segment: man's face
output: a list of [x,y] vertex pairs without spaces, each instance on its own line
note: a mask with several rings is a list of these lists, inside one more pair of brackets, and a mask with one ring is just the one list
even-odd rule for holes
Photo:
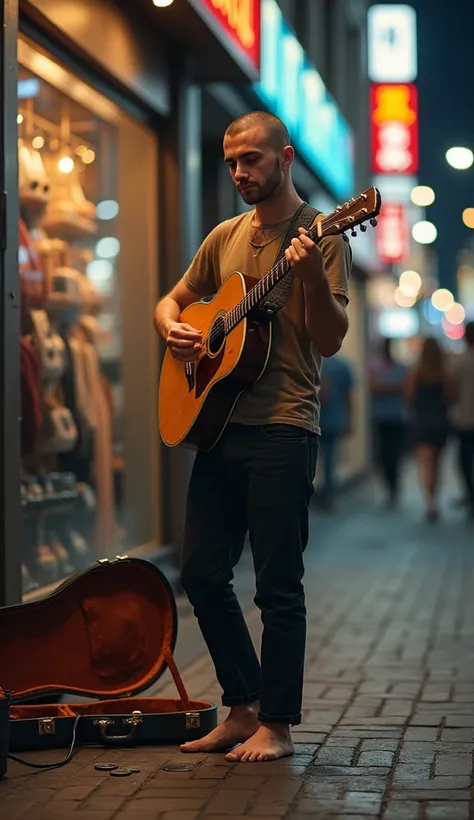
[[229,168],[232,179],[242,198],[247,204],[252,205],[265,201],[274,194],[283,181],[285,164],[285,150],[278,152],[268,144],[259,128],[252,128],[233,136],[224,136],[224,158]]

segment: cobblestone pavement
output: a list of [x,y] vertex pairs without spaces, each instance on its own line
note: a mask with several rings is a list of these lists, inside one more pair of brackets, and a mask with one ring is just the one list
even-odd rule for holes
[[[184,757],[174,748],[80,751],[66,768],[37,774],[14,763],[0,789],[0,816],[2,820],[74,818],[89,820],[229,820],[245,817],[266,820],[321,818],[383,818],[389,820],[463,820],[474,816],[473,783],[474,719],[474,531],[446,501],[446,512],[438,526],[424,523],[416,492],[410,486],[398,512],[381,509],[371,488],[357,491],[331,519],[315,513],[307,559],[307,592],[309,620],[304,722],[295,732],[296,754],[291,760],[260,764],[228,764],[222,755]],[[208,657],[200,651],[183,671],[191,696],[219,697]],[[118,780],[93,769],[97,760],[138,766],[140,773]],[[187,606],[181,605],[181,656],[186,641],[196,647],[196,633]],[[240,578],[248,601],[251,591],[247,557]],[[170,772],[163,768],[167,762],[192,764],[192,771]],[[253,612],[248,619],[257,643],[260,631],[258,614]],[[153,691],[175,694],[167,677]],[[38,753],[30,758],[44,760]]]

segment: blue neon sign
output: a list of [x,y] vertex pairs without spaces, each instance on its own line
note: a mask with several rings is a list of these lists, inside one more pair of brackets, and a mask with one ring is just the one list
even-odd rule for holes
[[308,60],[301,45],[284,19],[276,0],[262,0],[261,80],[254,84],[254,88],[267,107],[287,124],[294,146],[339,201],[352,195],[354,186],[353,136],[350,128],[313,65]]

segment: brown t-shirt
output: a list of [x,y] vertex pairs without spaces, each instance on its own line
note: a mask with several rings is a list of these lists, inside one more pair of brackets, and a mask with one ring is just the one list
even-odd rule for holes
[[[236,405],[231,420],[236,422],[255,425],[271,423],[285,423],[297,425],[319,434],[319,394],[322,357],[311,341],[305,326],[305,303],[302,283],[295,277],[287,304],[273,318],[273,340],[269,360],[263,376],[250,388],[243,393]],[[229,274],[236,270],[256,278],[262,278],[273,265],[291,219],[267,230],[252,228],[254,210],[221,223],[206,237],[185,274],[184,280],[188,287],[201,297],[215,293]],[[348,282],[351,264],[351,250],[341,236],[329,236],[320,241],[326,273],[332,292],[348,297]]]

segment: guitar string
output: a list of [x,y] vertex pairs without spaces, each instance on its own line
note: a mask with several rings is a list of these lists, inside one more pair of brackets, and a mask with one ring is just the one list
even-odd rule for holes
[[[223,319],[224,329],[224,335],[236,327],[248,312],[264,297],[267,283],[271,283],[269,290],[272,290],[281,279],[290,272],[291,268],[285,256],[271,268],[259,282],[248,291],[245,295],[226,315]],[[338,223],[341,219],[341,213],[333,213],[319,222],[324,232]],[[202,345],[214,341],[222,335],[222,327],[216,327],[217,320],[206,337],[202,341]],[[311,239],[316,233],[316,237],[322,240],[323,236],[317,237],[317,226],[313,226],[308,233]],[[355,225],[354,222],[347,226],[346,230]],[[364,221],[370,218],[367,213],[364,217]],[[273,282],[274,275],[278,275],[277,279]]]

